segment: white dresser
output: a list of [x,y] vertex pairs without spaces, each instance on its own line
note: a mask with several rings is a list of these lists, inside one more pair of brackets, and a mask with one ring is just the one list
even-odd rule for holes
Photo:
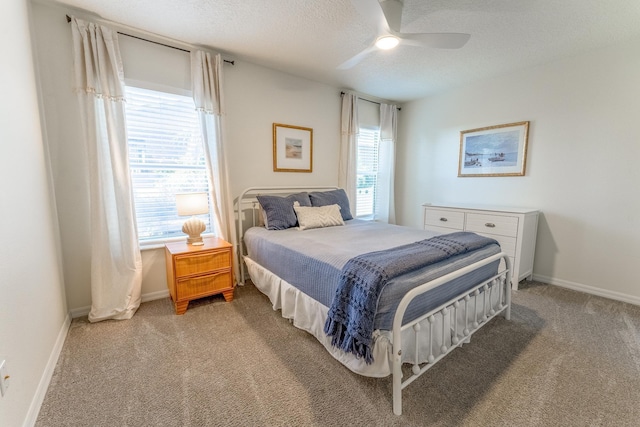
[[423,219],[424,229],[444,233],[449,233],[457,231],[469,231],[492,238],[498,241],[502,249],[511,259],[513,267],[512,278],[512,288],[517,290],[519,281],[532,276],[537,231],[538,211],[533,209],[515,208],[507,208],[486,206],[429,203],[423,205]]

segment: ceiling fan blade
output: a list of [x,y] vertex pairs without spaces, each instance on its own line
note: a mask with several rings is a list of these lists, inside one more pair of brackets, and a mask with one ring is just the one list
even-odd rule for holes
[[383,0],[380,2],[380,6],[385,16],[387,24],[390,29],[395,32],[400,32],[403,6],[402,2],[398,0]]
[[466,44],[470,37],[470,34],[460,33],[426,33],[406,34],[404,33],[399,35],[402,43],[409,45],[420,46],[424,46],[433,48],[448,49],[457,49],[461,48]]
[[370,52],[376,50],[375,46],[370,46],[354,56],[349,59],[337,67],[337,69],[344,70],[349,69],[353,67],[363,60]]
[[365,20],[376,29],[376,34],[379,35],[387,33],[390,31],[385,14],[378,0],[351,0],[352,5]]

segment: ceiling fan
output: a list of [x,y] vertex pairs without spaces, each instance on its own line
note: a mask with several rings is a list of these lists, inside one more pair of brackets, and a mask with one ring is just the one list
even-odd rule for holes
[[375,42],[365,49],[340,65],[337,69],[349,69],[356,65],[369,54],[377,49],[390,49],[400,44],[423,47],[447,49],[457,49],[463,47],[470,38],[470,34],[458,33],[401,33],[400,28],[403,6],[402,0],[350,0],[356,9],[376,30],[377,36]]

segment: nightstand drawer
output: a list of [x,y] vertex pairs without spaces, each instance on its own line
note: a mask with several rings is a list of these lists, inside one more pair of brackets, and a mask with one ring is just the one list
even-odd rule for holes
[[462,230],[464,227],[464,212],[458,212],[434,209],[425,209],[425,225],[429,226],[444,227],[458,230]]
[[518,226],[518,218],[511,216],[503,216],[469,213],[467,215],[466,230],[480,233],[495,234],[504,236],[515,237],[517,236]]
[[194,277],[186,279],[177,280],[177,300],[179,300],[216,293],[221,290],[232,288],[231,271],[202,276]]
[[215,251],[195,254],[179,255],[175,257],[175,273],[177,278],[188,276],[195,274],[204,273],[230,267],[231,263],[230,252],[229,250],[225,250],[221,251]]

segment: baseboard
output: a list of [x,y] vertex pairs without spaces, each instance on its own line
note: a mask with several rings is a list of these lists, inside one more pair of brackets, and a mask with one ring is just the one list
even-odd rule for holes
[[165,298],[169,297],[169,291],[170,290],[166,289],[162,291],[158,291],[144,294],[141,296],[141,300],[143,303]]
[[71,316],[68,314],[65,319],[61,328],[42,375],[24,422],[23,426],[34,426],[37,420],[38,415],[46,394],[65,341],[66,339],[71,322]]
[[603,289],[578,283],[535,274],[533,276],[534,280],[565,288],[574,290],[589,294],[607,298],[631,304],[640,306],[640,297]]
[[69,313],[72,319],[88,315],[90,311],[91,306],[86,306],[84,307],[77,308],[75,309],[71,309]]
[[[165,298],[169,296],[169,292],[167,288],[167,290],[152,292],[141,295],[141,302],[143,303]],[[91,308],[90,306],[82,307],[70,310],[71,318],[76,318],[86,316],[89,314]]]

